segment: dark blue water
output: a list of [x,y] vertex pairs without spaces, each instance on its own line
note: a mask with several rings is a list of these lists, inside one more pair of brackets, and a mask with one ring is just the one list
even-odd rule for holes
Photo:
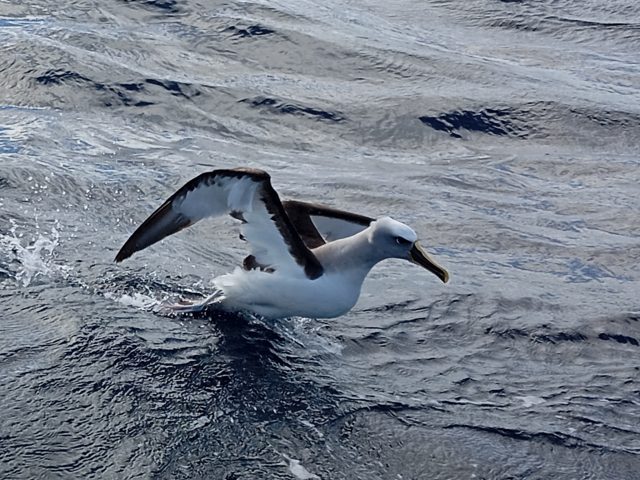
[[[593,1],[310,1],[228,2],[182,0],[7,2],[0,7],[0,478],[59,478],[534,479],[640,479],[640,5],[635,0]],[[406,263],[387,261],[374,269],[353,312],[335,320],[289,319],[271,322],[240,316],[175,319],[154,313],[158,303],[208,294],[211,278],[234,268],[246,253],[232,219],[197,225],[117,266],[112,258],[135,227],[182,183],[205,170],[249,165],[268,170],[281,196],[321,202],[374,217],[388,215],[413,226],[429,250],[453,275],[449,285]]]

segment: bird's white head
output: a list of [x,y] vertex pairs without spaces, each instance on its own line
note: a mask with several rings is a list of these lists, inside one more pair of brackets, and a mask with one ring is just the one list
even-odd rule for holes
[[449,280],[449,273],[433,260],[422,247],[418,241],[415,231],[408,226],[389,217],[382,217],[374,222],[371,226],[369,241],[375,246],[382,258],[395,258],[404,259],[421,266],[433,273],[445,283]]

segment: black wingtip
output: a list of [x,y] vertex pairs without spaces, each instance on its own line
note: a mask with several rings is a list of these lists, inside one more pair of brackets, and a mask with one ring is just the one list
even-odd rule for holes
[[116,256],[114,260],[116,262],[114,263],[119,263],[128,258],[132,255],[130,254],[132,253],[124,251],[124,249],[121,249]]
[[138,250],[135,245],[132,241],[132,239],[135,235],[135,232],[121,248],[115,257],[114,262],[119,263],[126,259],[130,257]]

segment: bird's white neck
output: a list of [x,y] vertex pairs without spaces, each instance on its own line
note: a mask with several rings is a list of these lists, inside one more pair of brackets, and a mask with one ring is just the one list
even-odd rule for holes
[[362,282],[372,267],[385,258],[378,250],[371,241],[368,229],[365,230],[345,239],[339,239],[312,250],[324,268],[326,273],[337,271],[344,273],[348,272],[356,278],[361,277],[360,281]]

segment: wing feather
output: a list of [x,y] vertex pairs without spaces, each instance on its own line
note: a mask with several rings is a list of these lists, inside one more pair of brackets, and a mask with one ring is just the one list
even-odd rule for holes
[[367,228],[375,220],[372,218],[318,204],[289,200],[283,202],[283,206],[298,233],[309,248],[315,248],[331,241],[351,236]]
[[283,270],[298,271],[302,269],[308,278],[317,278],[323,273],[322,266],[300,237],[284,209],[277,193],[271,185],[269,175],[262,170],[239,168],[238,169],[216,170],[202,174],[188,182],[168,199],[144,221],[125,243],[116,256],[116,262],[120,262],[135,253],[205,218],[228,214],[243,221],[243,235],[251,246],[252,264],[268,271]]

